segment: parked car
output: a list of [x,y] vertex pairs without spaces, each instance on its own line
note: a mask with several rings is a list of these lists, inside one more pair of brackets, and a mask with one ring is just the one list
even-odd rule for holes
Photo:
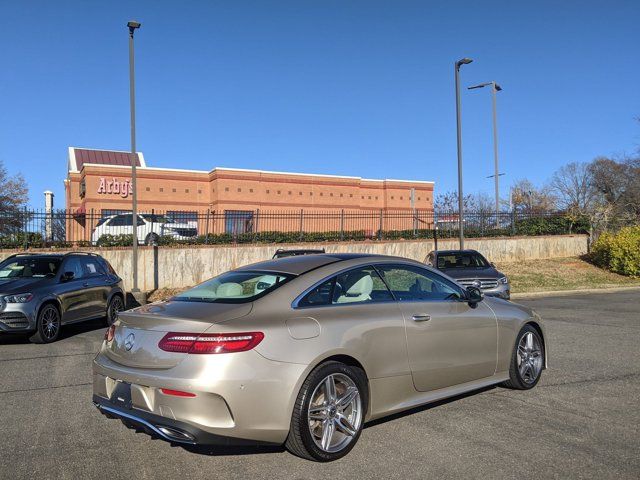
[[[141,244],[151,245],[156,244],[160,237],[164,236],[168,236],[178,240],[187,240],[193,237],[197,236],[197,227],[192,223],[185,223],[175,222],[174,220],[163,215],[153,214],[138,214],[137,229],[138,243]],[[92,234],[92,243],[99,246],[103,243],[105,235],[115,236],[124,234],[133,235],[133,215],[129,213],[107,216],[100,220]]]
[[397,257],[356,254],[315,254],[271,260],[242,267],[213,278],[166,301],[123,312],[108,332],[93,365],[93,402],[101,412],[175,444],[283,444],[297,456],[316,461],[333,461],[349,453],[361,435],[364,422],[493,384],[501,384],[514,389],[530,389],[536,385],[546,364],[546,342],[542,320],[531,309],[485,296],[475,287],[464,288],[436,270],[415,261]]
[[272,259],[283,258],[293,256],[305,255],[316,254],[320,254],[325,253],[325,249],[277,249]]
[[494,264],[488,261],[485,257],[475,250],[443,250],[429,252],[426,263],[454,279],[464,287],[473,286],[481,289],[485,295],[506,299],[510,299],[510,284],[507,276],[496,269]]
[[20,333],[24,332],[31,335],[30,340],[35,343],[47,343],[55,341],[59,337],[61,326],[104,316],[109,326],[114,322],[118,313],[124,309],[125,299],[122,280],[107,261],[99,255],[87,253],[49,254],[27,254],[12,255],[0,263],[0,332]]

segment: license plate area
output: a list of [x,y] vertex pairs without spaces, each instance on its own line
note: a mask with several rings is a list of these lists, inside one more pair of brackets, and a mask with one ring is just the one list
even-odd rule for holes
[[131,384],[126,382],[120,381],[116,381],[116,384],[112,394],[110,400],[113,404],[122,408],[128,409],[132,409],[131,388]]

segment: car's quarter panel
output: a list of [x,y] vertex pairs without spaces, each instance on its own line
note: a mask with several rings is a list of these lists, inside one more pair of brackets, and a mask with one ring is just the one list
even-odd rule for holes
[[535,323],[541,329],[545,350],[545,362],[548,362],[548,347],[544,324],[541,318],[529,308],[512,302],[496,298],[487,298],[482,302],[492,309],[496,316],[498,327],[498,359],[496,368],[497,372],[508,372],[512,354],[515,347],[515,340],[518,333],[525,324],[531,322]]
[[[495,373],[497,350],[497,321],[491,309],[481,303],[472,307],[468,303],[457,300],[423,301],[400,302],[407,331],[407,341],[410,365],[416,389],[420,391],[431,391],[491,376]],[[431,316],[428,321],[413,320],[423,315]]]

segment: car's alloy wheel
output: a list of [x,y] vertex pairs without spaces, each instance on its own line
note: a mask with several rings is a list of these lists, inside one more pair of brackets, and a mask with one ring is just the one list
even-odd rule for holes
[[114,295],[110,301],[107,310],[107,323],[110,327],[117,319],[118,313],[124,310],[124,304],[122,298],[118,295]]
[[342,450],[352,441],[359,430],[362,422],[362,405],[361,398],[358,388],[352,379],[342,374],[330,374],[317,385],[311,396],[311,401],[307,410],[307,415],[310,434],[316,445],[324,451],[330,453],[338,452]]
[[545,354],[543,341],[538,331],[530,325],[525,325],[519,333],[516,339],[515,348],[512,356],[509,374],[510,378],[504,385],[510,388],[521,389],[529,389],[534,387],[538,382],[545,364],[544,357]]
[[29,339],[35,343],[49,343],[54,341],[57,339],[60,332],[61,323],[60,314],[57,308],[51,304],[46,304],[40,311],[38,315],[36,333]]
[[318,461],[329,461],[336,460],[347,454],[353,448],[359,437],[363,426],[368,400],[367,382],[365,373],[359,368],[332,361],[319,366],[309,374],[302,386],[295,404],[290,432],[285,445],[291,452],[303,458]]

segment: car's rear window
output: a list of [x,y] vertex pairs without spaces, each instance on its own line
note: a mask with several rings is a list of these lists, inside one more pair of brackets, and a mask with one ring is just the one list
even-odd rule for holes
[[178,301],[185,301],[219,303],[247,303],[263,296],[276,289],[295,276],[285,273],[257,271],[246,271],[236,272],[232,271],[222,274],[207,281],[176,296],[171,300]]

